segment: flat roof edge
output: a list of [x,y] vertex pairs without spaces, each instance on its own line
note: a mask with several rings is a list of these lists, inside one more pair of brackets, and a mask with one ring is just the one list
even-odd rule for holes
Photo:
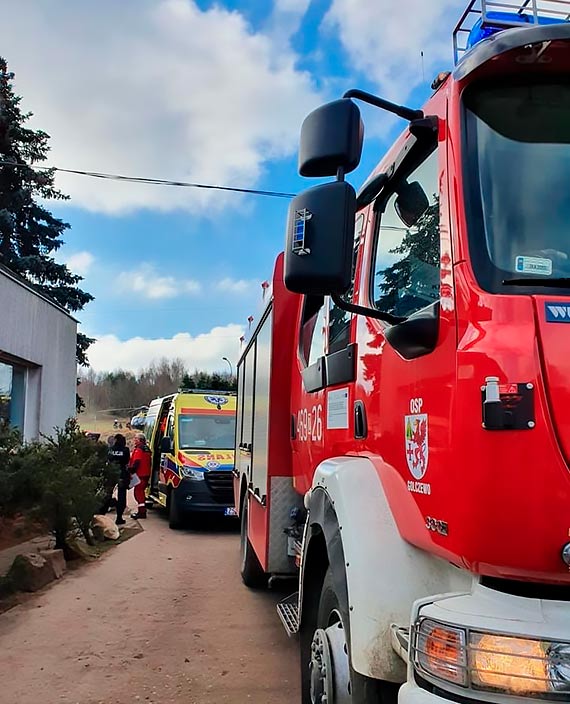
[[72,314],[48,296],[35,288],[35,286],[24,278],[11,270],[3,264],[0,263],[0,275],[4,275],[4,276],[52,306],[72,320],[77,324],[79,324],[79,320],[75,318]]

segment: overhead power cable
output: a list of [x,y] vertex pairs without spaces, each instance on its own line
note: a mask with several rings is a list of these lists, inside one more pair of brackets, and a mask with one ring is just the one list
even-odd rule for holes
[[258,189],[251,189],[217,185],[205,184],[172,180],[130,176],[115,174],[62,168],[58,167],[42,166],[15,163],[4,161],[0,161],[0,166],[4,166],[16,168],[31,168],[37,170],[48,170],[100,179],[154,185],[191,188],[241,193],[252,195],[291,199],[295,197],[295,194],[283,192]]

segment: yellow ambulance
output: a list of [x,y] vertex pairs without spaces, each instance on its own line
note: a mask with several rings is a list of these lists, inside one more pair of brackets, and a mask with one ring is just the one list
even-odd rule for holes
[[218,391],[190,390],[155,399],[150,404],[147,412],[144,431],[152,454],[152,471],[148,492],[148,499],[168,509],[170,528],[178,528],[188,515],[209,512],[220,513],[227,516],[236,516],[233,494],[232,473],[234,466],[234,454],[236,403],[236,395],[232,392]]

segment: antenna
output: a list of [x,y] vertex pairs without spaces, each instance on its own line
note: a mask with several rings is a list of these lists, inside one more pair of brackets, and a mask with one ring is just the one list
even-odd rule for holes
[[424,53],[422,49],[420,53],[421,57],[422,77],[422,82],[425,82],[425,74],[424,57]]

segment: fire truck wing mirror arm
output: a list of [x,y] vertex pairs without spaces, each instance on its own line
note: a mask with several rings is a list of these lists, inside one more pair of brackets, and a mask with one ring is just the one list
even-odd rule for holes
[[393,315],[376,309],[358,305],[347,301],[341,296],[332,293],[332,299],[338,308],[354,314],[361,315],[380,320],[389,324],[390,325],[396,325],[407,320],[405,318]]
[[396,104],[364,91],[357,89],[351,89],[344,94],[343,98],[348,99],[353,98],[369,104],[392,113],[411,122],[424,119],[424,115],[423,111],[410,108]]

